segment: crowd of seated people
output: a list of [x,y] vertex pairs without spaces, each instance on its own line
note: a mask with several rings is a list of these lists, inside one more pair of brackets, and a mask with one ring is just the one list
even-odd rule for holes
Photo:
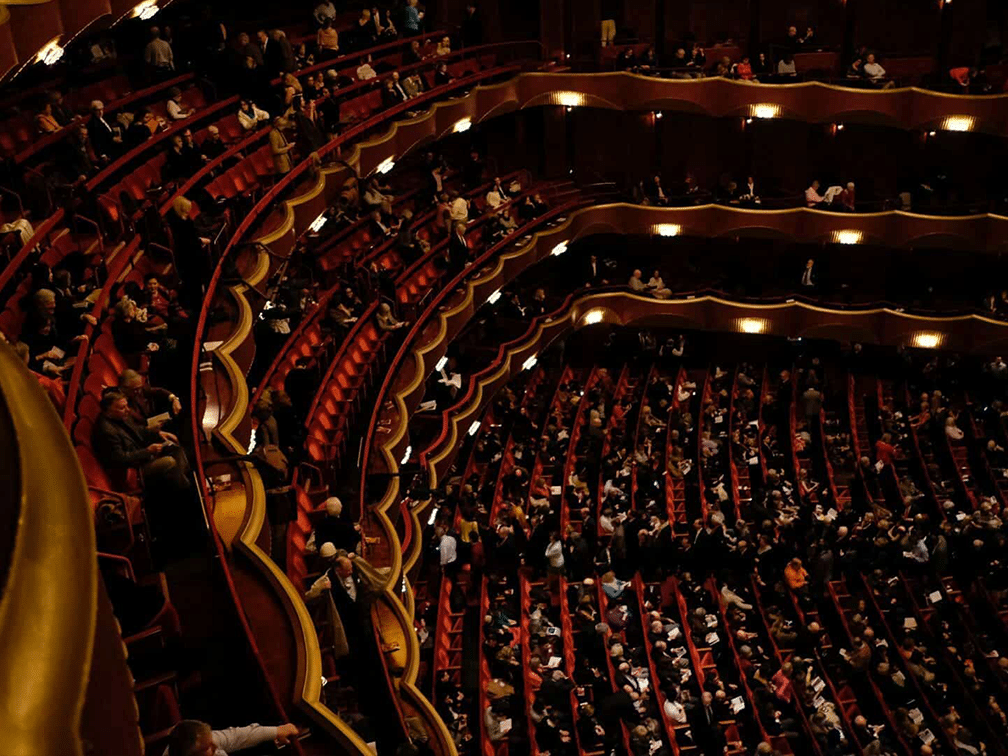
[[[774,207],[803,206],[840,212],[856,212],[855,182],[849,180],[843,185],[831,185],[820,194],[821,182],[815,178],[804,192],[804,197],[771,197],[764,195],[762,186],[750,173],[738,182],[727,174],[723,175],[713,191],[702,188],[693,173],[689,172],[681,180],[668,185],[663,184],[661,174],[655,174],[634,184],[630,191],[631,199],[638,204],[660,207],[669,207],[713,203],[739,207],[758,208],[768,205]],[[906,197],[895,198],[882,203],[886,207],[907,209],[912,202],[911,196],[908,192]]]
[[[798,69],[795,55],[826,51],[813,27],[807,27],[803,34],[792,24],[783,37],[767,42],[752,56],[732,49],[733,54],[711,59],[692,33],[688,31],[679,42],[666,46],[667,51],[663,59],[657,55],[653,45],[625,45],[613,58],[614,69],[670,79],[692,79],[716,77],[752,82],[787,83],[811,73],[813,79],[829,78],[831,73],[834,80],[845,85],[879,89],[892,89],[898,82],[887,73],[880,51],[859,44],[845,70],[803,72]],[[1003,57],[999,48],[986,48],[982,51],[980,65],[955,65],[939,76],[928,76],[924,85],[941,90],[964,94],[998,94],[1006,84],[999,72]],[[991,79],[987,74],[988,66],[999,71]]]
[[[643,392],[611,377],[606,368],[547,370],[555,382],[498,395],[480,426],[464,476],[454,475],[435,495],[436,514],[425,538],[433,569],[454,577],[469,569],[469,599],[484,589],[478,644],[489,669],[478,690],[439,683],[438,706],[454,722],[473,709],[479,692],[483,732],[491,743],[570,754],[612,749],[625,740],[633,754],[671,753],[668,740],[706,752],[876,754],[994,753],[1005,722],[1002,619],[1007,574],[997,554],[1005,543],[1001,498],[985,483],[964,482],[984,489],[972,505],[938,446],[963,441],[966,392],[984,402],[1004,393],[1008,371],[1003,362],[906,352],[875,363],[827,348],[793,346],[784,369],[741,364],[737,370],[710,368],[702,394],[691,381],[673,378],[683,358],[682,341],[674,341],[658,380],[646,381],[647,364],[631,351],[615,351],[610,365],[625,358]],[[848,370],[856,379],[879,369],[878,444],[861,439],[862,464],[853,465],[854,411],[846,403],[875,400],[848,390]],[[702,514],[692,522],[672,521],[663,481],[673,466],[687,481],[687,508]],[[999,438],[977,439],[997,472],[1004,469],[1004,405],[1000,400],[984,410]],[[893,382],[922,391],[919,411],[888,395]],[[679,451],[661,459],[656,487],[645,471],[657,445]],[[739,499],[734,467],[748,467],[752,497]],[[471,715],[461,751],[473,753]],[[581,422],[604,430],[577,438]],[[921,467],[904,458],[920,454]],[[926,496],[914,481],[935,490]]]

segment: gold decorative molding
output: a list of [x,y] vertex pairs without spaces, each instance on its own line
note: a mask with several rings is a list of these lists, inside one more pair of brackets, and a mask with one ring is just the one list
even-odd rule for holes
[[0,714],[5,753],[17,754],[47,754],[53,756],[83,756],[79,731],[93,648],[97,606],[97,572],[93,514],[84,477],[72,445],[48,397],[6,343],[0,346],[0,397],[6,408],[14,434],[4,458],[12,467],[6,472],[21,483],[19,501],[7,503],[18,508],[18,520],[7,578],[0,601],[0,699],[6,702]]

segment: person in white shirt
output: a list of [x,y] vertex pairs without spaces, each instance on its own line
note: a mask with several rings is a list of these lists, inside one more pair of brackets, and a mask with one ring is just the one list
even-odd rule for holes
[[440,564],[443,569],[452,567],[457,559],[457,543],[455,538],[449,532],[444,532],[441,537],[438,548],[440,559]]
[[496,210],[504,201],[497,185],[496,185],[490,189],[486,196],[486,201],[489,207]]
[[643,291],[647,288],[646,284],[642,281],[642,272],[638,269],[633,271],[633,273],[628,283],[632,291],[639,292]]
[[169,99],[166,107],[168,115],[171,120],[181,120],[189,117],[195,112],[191,109],[186,109],[181,103],[181,90],[174,86],[169,93]]
[[277,746],[286,745],[297,737],[297,727],[291,723],[270,727],[253,724],[243,727],[234,727],[221,730],[212,730],[208,724],[197,720],[182,720],[175,725],[168,737],[168,745],[164,751],[164,756],[227,756],[231,753],[265,744],[271,741]]
[[377,75],[371,64],[373,58],[369,55],[366,60],[357,68],[356,73],[358,80],[362,81],[375,78]]
[[666,699],[663,708],[664,713],[666,717],[679,724],[684,724],[687,720],[685,708],[678,700]]
[[886,75],[886,70],[877,62],[873,53],[869,53],[862,67],[862,70],[869,79],[876,80],[883,79]]
[[820,186],[819,180],[813,180],[810,186],[805,191],[805,199],[808,207],[814,207],[824,202],[825,198],[817,192]]
[[468,215],[469,203],[464,197],[458,196],[453,201],[450,208],[450,216],[453,221],[458,222],[468,222]]
[[564,570],[565,562],[563,551],[563,545],[558,532],[551,532],[550,541],[545,551],[545,555],[548,561],[548,572],[552,575],[562,575]]
[[255,128],[261,123],[268,123],[270,119],[269,114],[255,105],[255,103],[249,100],[241,100],[240,107],[237,117],[243,130],[249,131]]

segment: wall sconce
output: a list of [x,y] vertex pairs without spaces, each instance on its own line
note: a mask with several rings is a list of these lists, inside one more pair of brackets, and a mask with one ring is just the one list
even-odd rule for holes
[[554,246],[550,254],[553,256],[559,257],[561,255],[567,250],[568,245],[568,241],[563,241]]
[[442,371],[446,365],[448,361],[448,357],[444,356],[438,360],[438,361],[435,365],[435,371],[438,372]]
[[159,9],[157,4],[157,0],[144,0],[134,7],[132,11],[132,16],[141,20],[148,20],[158,13]]
[[41,62],[48,66],[52,66],[62,58],[64,53],[64,48],[59,45],[59,37],[56,37],[40,49],[36,56],[36,61]]
[[761,119],[771,119],[777,117],[780,112],[779,106],[774,104],[757,104],[752,106],[750,113],[753,117]]
[[395,164],[394,160],[391,156],[380,163],[376,168],[376,172],[384,175],[390,172],[394,168]]
[[654,117],[656,120],[660,119],[664,116],[663,115],[662,111],[659,110],[654,112]]
[[847,245],[851,245],[861,243],[863,236],[862,232],[855,230],[841,230],[833,232],[833,239],[835,243]]
[[932,332],[919,332],[914,334],[911,338],[912,345],[919,348],[930,349],[937,348],[943,341],[943,334]]
[[582,321],[583,325],[591,325],[600,323],[603,321],[604,311],[598,307],[587,312],[584,316]]
[[456,122],[453,127],[453,133],[462,133],[468,131],[471,127],[472,123],[471,118],[465,117]]
[[408,461],[411,455],[412,447],[408,445],[404,454],[400,462],[401,465],[405,465]]
[[529,370],[537,364],[537,355],[532,355],[524,361],[522,366],[522,370]]
[[942,129],[947,131],[960,132],[972,131],[976,120],[970,116],[956,115],[958,116],[950,116],[944,119],[942,123]]
[[682,229],[679,224],[669,223],[665,223],[663,224],[656,224],[654,227],[654,232],[658,235],[664,237],[674,237],[680,234]]
[[759,318],[742,318],[737,321],[738,328],[741,332],[749,334],[756,334],[763,333],[766,329],[767,324],[765,319]]
[[499,288],[489,295],[487,302],[491,305],[495,304],[499,300],[501,296],[501,291]]
[[585,97],[582,93],[569,91],[562,91],[555,94],[554,98],[556,103],[565,107],[569,110],[572,108],[584,105],[585,101]]
[[479,420],[475,420],[470,426],[467,433],[471,436],[475,436],[479,429],[481,424]]

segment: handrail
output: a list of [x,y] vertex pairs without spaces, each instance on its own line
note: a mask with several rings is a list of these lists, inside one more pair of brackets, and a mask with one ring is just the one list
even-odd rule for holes
[[0,715],[7,752],[61,756],[81,756],[80,722],[90,669],[97,610],[96,548],[90,502],[79,462],[47,396],[7,344],[0,347],[0,400],[5,404],[14,437],[0,439],[9,452],[3,456],[12,467],[12,479],[20,482],[19,502],[7,502],[19,508],[13,551],[0,605],[0,642],[4,650],[0,664],[0,697],[9,703]]

